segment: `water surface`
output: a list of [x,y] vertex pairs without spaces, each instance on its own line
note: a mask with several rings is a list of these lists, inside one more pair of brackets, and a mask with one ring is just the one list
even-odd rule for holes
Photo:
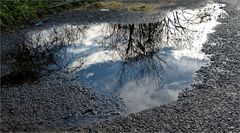
[[124,101],[128,109],[128,113],[137,112],[155,106],[161,105],[177,99],[178,93],[187,86],[193,82],[196,71],[208,61],[208,57],[201,52],[202,45],[207,39],[207,34],[213,32],[213,28],[218,24],[217,20],[225,12],[220,8],[224,5],[216,4],[209,4],[201,9],[191,10],[175,10],[166,14],[164,18],[159,19],[159,21],[152,23],[116,24],[118,23],[105,23],[86,25],[64,25],[59,27],[55,27],[38,33],[30,33],[33,38],[38,38],[37,41],[42,43],[47,42],[61,38],[61,41],[54,41],[69,44],[64,54],[59,55],[64,57],[64,62],[59,63],[70,73],[77,75],[77,80],[82,83],[85,84],[102,93],[110,95],[119,95]]

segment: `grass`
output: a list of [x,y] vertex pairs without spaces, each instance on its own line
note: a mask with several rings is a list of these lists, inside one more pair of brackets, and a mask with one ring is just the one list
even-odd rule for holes
[[4,29],[7,28],[14,27],[17,25],[19,25],[25,22],[30,22],[40,16],[45,14],[46,12],[45,13],[46,9],[50,6],[46,3],[48,2],[36,1],[29,1],[11,0],[1,0],[0,3],[1,7],[0,8],[0,20],[1,29],[4,28]]
[[111,1],[111,2],[104,0],[85,0],[65,2],[64,1],[60,2],[40,0],[0,0],[0,21],[1,31],[6,31],[13,30],[17,28],[22,25],[34,23],[37,19],[47,15],[52,14],[58,13],[71,9],[75,8],[82,9],[86,8],[89,9],[104,9],[117,10],[126,9],[131,12],[136,11],[150,11],[154,9],[154,6],[150,4],[138,3],[125,3],[117,1]]
[[83,2],[76,1],[76,2],[64,2],[58,1],[60,2],[41,0],[0,0],[0,21],[1,31],[10,30],[14,29],[20,26],[21,25],[32,23],[38,18],[51,14],[53,14],[65,11],[79,6],[86,3],[90,3],[98,0],[86,0]]

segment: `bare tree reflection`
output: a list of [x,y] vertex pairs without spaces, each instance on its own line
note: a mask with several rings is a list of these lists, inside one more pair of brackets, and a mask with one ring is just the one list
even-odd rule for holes
[[171,18],[168,16],[160,21],[155,23],[141,24],[112,24],[110,27],[110,35],[104,38],[101,43],[107,48],[116,49],[123,61],[122,68],[120,74],[120,84],[124,80],[139,79],[145,76],[151,77],[158,82],[161,80],[164,75],[164,65],[168,65],[166,63],[164,54],[161,51],[163,47],[182,47],[179,42],[183,37],[189,39],[186,34],[186,28],[182,26],[179,20],[178,12],[174,12]]
[[[51,51],[54,52],[55,61],[54,64],[57,67],[51,67],[55,69],[57,69],[55,68],[62,69],[68,66],[68,64],[72,62],[73,61],[66,57],[71,55],[67,55],[65,54],[70,54],[66,52],[67,47],[74,47],[75,45],[79,45],[81,42],[85,37],[85,31],[90,27],[85,26],[73,25],[63,25],[65,26],[58,27],[54,27],[45,32],[37,33],[34,34],[30,36],[30,38],[27,43],[31,45],[31,44],[35,44],[35,47],[33,46],[32,48],[39,48],[37,47],[43,48],[43,51],[47,52]],[[56,51],[54,51],[50,50],[54,47],[58,47],[60,49],[56,49]],[[70,58],[73,59],[75,58]]]
[[3,56],[2,60],[4,60],[3,64],[7,64],[11,68],[12,72],[9,74],[1,77],[1,85],[8,84],[18,84],[38,79],[41,75],[60,70],[67,66],[70,61],[66,62],[62,61],[66,58],[66,48],[71,45],[74,45],[74,43],[79,41],[84,37],[84,32],[87,27],[73,26],[63,26],[61,27],[54,27],[50,29],[45,31],[41,31],[31,32],[27,34],[22,35],[22,40],[16,43],[14,48],[10,49],[7,55]]

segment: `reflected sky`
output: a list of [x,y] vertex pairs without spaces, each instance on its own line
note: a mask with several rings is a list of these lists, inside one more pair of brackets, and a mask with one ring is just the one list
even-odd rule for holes
[[155,23],[123,24],[112,24],[106,23],[82,26],[72,26],[66,25],[61,27],[57,27],[37,33],[31,33],[33,39],[41,34],[40,42],[50,41],[57,37],[64,38],[61,43],[71,44],[66,50],[66,56],[64,56],[64,61],[66,65],[66,70],[76,74],[80,82],[89,84],[94,89],[105,94],[118,94],[124,101],[128,108],[128,113],[137,112],[155,106],[161,105],[177,99],[178,93],[188,85],[193,82],[195,72],[208,61],[208,57],[201,52],[202,45],[207,39],[207,34],[214,32],[213,28],[218,24],[217,20],[224,12],[220,7],[224,5],[216,4],[209,4],[201,9],[191,10],[177,10],[167,13],[166,16]]
[[81,70],[78,74],[80,75],[82,81],[87,81],[95,88],[102,92],[107,93],[115,93],[120,94],[124,101],[127,105],[129,109],[129,112],[135,112],[151,107],[167,103],[172,100],[176,100],[179,92],[189,84],[191,83],[194,77],[194,72],[199,69],[199,67],[203,65],[207,61],[185,57],[179,59],[175,59],[170,53],[166,58],[166,65],[162,68],[165,72],[163,78],[157,81],[150,75],[145,75],[140,78],[133,78],[130,80],[129,78],[121,80],[121,84],[119,83],[119,79],[121,75],[121,68],[123,64],[123,61],[108,62],[100,63],[92,65],[86,69]]

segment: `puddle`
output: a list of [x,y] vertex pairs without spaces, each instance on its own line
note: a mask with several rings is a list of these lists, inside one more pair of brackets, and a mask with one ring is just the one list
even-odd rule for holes
[[166,16],[155,23],[123,24],[115,24],[105,23],[89,25],[66,25],[35,33],[30,33],[33,38],[37,38],[38,44],[42,45],[57,38],[61,38],[61,43],[67,43],[68,47],[65,54],[59,56],[64,56],[64,62],[59,63],[71,74],[76,74],[79,81],[104,94],[116,94],[123,99],[128,108],[128,113],[138,112],[145,109],[167,103],[177,99],[178,93],[188,85],[193,82],[195,72],[208,61],[208,57],[201,52],[202,45],[207,39],[207,34],[213,32],[213,28],[220,23],[216,22],[224,11],[220,8],[224,5],[216,4],[209,4],[201,9],[191,10],[176,10],[166,14]]

